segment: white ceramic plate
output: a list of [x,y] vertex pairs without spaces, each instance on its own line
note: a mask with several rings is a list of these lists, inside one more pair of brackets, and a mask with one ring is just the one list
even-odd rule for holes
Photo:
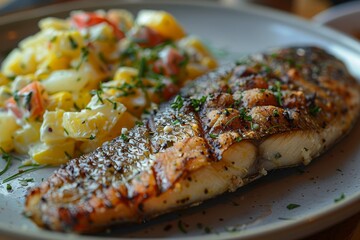
[[360,40],[360,24],[358,24],[360,20],[360,1],[354,1],[343,4],[338,5],[322,12],[315,16],[313,20],[324,25],[326,25],[350,35],[355,36]]
[[[359,123],[349,135],[323,156],[315,160],[309,167],[274,171],[261,179],[230,194],[226,194],[196,207],[163,216],[144,224],[120,226],[100,235],[84,236],[51,232],[39,229],[30,221],[21,215],[26,187],[21,186],[17,179],[12,182],[14,192],[8,193],[4,185],[0,185],[0,233],[10,238],[55,239],[69,238],[76,239],[87,239],[141,237],[154,238],[163,237],[215,239],[295,239],[312,233],[346,218],[360,210],[360,149],[358,137],[360,133]],[[0,48],[4,51],[14,46],[17,40],[37,30],[36,23],[40,18],[47,16],[67,16],[69,9],[125,8],[135,12],[142,8],[163,9],[173,13],[190,33],[195,33],[219,49],[225,49],[233,54],[224,56],[230,58],[247,53],[264,50],[273,47],[284,47],[294,45],[316,45],[326,49],[345,61],[349,68],[356,77],[360,79],[360,45],[355,41],[333,31],[280,13],[257,7],[245,6],[238,8],[234,6],[220,6],[215,4],[162,2],[145,2],[84,1],[26,12],[0,19]],[[36,178],[36,182],[28,185],[32,186],[51,173],[51,168],[24,176]],[[299,204],[297,209],[287,210],[287,205],[292,203]],[[342,195],[346,196],[341,202],[334,202]],[[15,164],[9,174],[16,172]]]

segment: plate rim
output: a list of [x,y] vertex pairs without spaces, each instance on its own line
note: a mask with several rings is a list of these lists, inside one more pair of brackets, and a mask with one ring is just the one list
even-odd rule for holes
[[[125,0],[118,2],[107,0],[98,1],[94,0],[88,0],[85,7],[81,3],[86,1],[79,1],[57,4],[19,12],[6,15],[0,17],[0,27],[35,18],[42,18],[54,14],[69,11],[75,8],[79,9],[117,7],[129,5],[138,5],[142,3],[151,4],[155,6],[170,5],[194,6],[208,8],[218,8],[225,10],[250,13],[255,16],[261,16],[276,20],[289,26],[294,27],[316,33],[322,37],[329,39],[341,46],[354,51],[360,58],[360,43],[350,37],[322,25],[318,22],[312,22],[293,15],[265,7],[244,3],[240,5],[226,3],[222,1],[218,2],[202,1],[198,0],[194,1],[187,1],[175,0],[171,1],[161,0],[154,0],[150,1],[142,0]],[[208,234],[203,236],[191,236],[192,239],[224,239],[236,239],[240,238],[245,240],[262,239],[265,237],[269,240],[281,237],[287,237],[287,239],[293,239],[306,236],[332,225],[354,214],[360,210],[360,192],[358,192],[335,205],[331,205],[320,210],[310,216],[303,216],[295,221],[286,221],[268,224],[259,229],[255,228],[235,233]],[[9,228],[6,224],[0,222],[0,233],[5,234],[4,236],[21,237],[26,237],[30,239],[61,239],[65,236],[70,239],[94,239],[92,240],[104,239],[102,237],[64,233],[52,232],[41,229],[37,232],[27,232],[26,230]],[[317,228],[312,227],[311,222],[317,222]],[[288,236],[289,231],[293,232],[291,237]],[[109,240],[118,238],[108,237]],[[352,127],[355,128],[358,123]],[[336,218],[330,217],[336,215]]]
[[344,17],[344,16],[360,12],[360,2],[356,1],[352,1],[352,2],[343,3],[336,6],[334,6],[315,15],[312,19],[314,21],[324,25],[337,19],[340,18]]

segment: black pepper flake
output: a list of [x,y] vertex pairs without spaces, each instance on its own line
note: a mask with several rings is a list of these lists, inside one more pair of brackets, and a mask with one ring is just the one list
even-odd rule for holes
[[209,194],[207,193],[209,192],[207,188],[205,188],[204,191],[205,194]]
[[173,226],[170,224],[169,224],[165,226],[163,230],[166,231],[167,231],[171,230]]
[[281,158],[283,156],[278,152],[277,151],[274,155],[274,158],[277,159]]
[[210,232],[211,234],[211,228],[209,227],[205,227],[204,229],[205,233],[209,234]]
[[138,210],[141,212],[144,212],[144,207],[142,203],[141,202],[138,206]]

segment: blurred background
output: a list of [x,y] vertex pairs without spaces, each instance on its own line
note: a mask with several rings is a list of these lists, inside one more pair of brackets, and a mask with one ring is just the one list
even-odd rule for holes
[[[305,18],[311,18],[318,13],[332,6],[346,2],[353,1],[355,0],[218,0],[220,1],[229,3],[233,4],[245,2],[251,2],[253,3],[267,6],[281,10],[294,13]],[[61,2],[77,1],[75,0],[0,0],[0,13],[1,15],[10,13],[16,11],[24,10],[35,7],[43,6],[45,5],[63,3]],[[209,0],[212,1],[217,1],[215,0]]]

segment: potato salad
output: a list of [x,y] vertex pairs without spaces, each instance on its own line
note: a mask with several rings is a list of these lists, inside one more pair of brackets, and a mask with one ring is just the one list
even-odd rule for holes
[[198,38],[187,35],[183,28],[172,15],[164,11],[142,10],[134,17],[129,11],[118,9],[107,10],[101,10],[93,12],[73,11],[67,19],[45,18],[39,22],[40,32],[21,41],[18,47],[12,51],[2,63],[0,75],[0,145],[2,152],[14,151],[21,154],[27,154],[31,160],[39,164],[60,165],[75,157],[93,150],[103,143],[121,135],[140,121],[142,114],[147,111],[152,103],[159,103],[173,97],[185,82],[205,73],[218,65],[204,45]]

